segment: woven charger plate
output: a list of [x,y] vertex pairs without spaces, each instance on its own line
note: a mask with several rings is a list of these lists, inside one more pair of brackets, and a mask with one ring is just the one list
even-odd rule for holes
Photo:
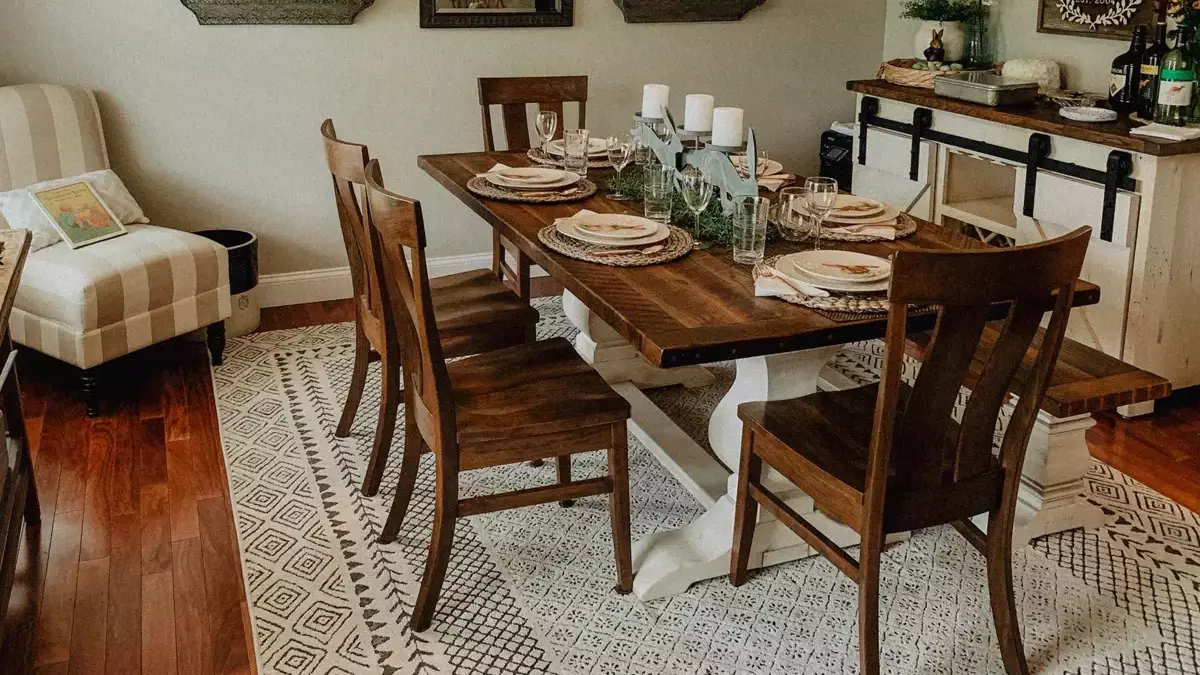
[[[548,155],[538,148],[532,148],[527,151],[527,157],[532,161],[541,165],[562,168],[564,165],[563,159],[554,157]],[[599,159],[590,159],[588,165],[590,169],[604,169],[613,167],[612,163],[606,158]]]
[[[609,257],[596,254],[605,251],[614,251],[613,247],[590,244],[566,236],[559,232],[553,223],[541,229],[538,234],[539,240],[554,251],[569,257],[589,262],[611,266],[626,267],[638,267],[666,263],[683,257],[692,251],[693,239],[689,233],[675,226],[670,226],[669,238],[653,246],[663,245],[662,250],[649,255],[639,253],[616,257]],[[651,246],[629,246],[640,251]]]
[[[821,235],[822,239],[855,242],[867,242],[890,241],[887,239],[870,235],[835,232],[831,231],[830,227],[848,227],[842,223],[828,224],[822,230]],[[899,223],[896,229],[895,240],[906,238],[918,230],[918,221],[907,214],[901,213],[897,219]]]
[[566,203],[584,200],[589,198],[597,192],[597,186],[586,179],[581,179],[575,186],[578,190],[570,193],[559,190],[553,190],[554,194],[528,194],[539,192],[535,190],[524,191],[514,190],[509,190],[495,186],[484,177],[478,176],[469,180],[466,186],[469,191],[476,195],[490,199],[513,202],[545,204],[556,203]]
[[[829,297],[812,297],[800,294],[780,296],[785,301],[820,311],[851,315],[888,313],[890,305],[885,292],[849,294],[841,294],[832,290]],[[770,276],[769,268],[773,268],[782,256],[776,256],[755,265],[753,269],[753,277],[755,281],[764,276]]]

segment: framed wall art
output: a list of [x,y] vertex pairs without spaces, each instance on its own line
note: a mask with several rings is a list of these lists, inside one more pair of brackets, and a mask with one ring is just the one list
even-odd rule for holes
[[574,0],[420,0],[420,27],[425,28],[478,28],[501,27],[564,27],[573,25]]

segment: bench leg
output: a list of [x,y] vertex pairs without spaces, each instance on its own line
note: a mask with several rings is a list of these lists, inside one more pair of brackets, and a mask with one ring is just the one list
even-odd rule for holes
[[[1103,524],[1105,517],[1100,508],[1087,501],[1086,475],[1092,462],[1086,442],[1086,433],[1096,422],[1090,414],[1058,418],[1041,411],[1038,416],[1031,436],[1024,466],[1014,529],[1014,547],[1024,546],[1032,539],[1072,529],[1097,527]],[[977,525],[985,528],[987,515],[981,515],[975,519]]]

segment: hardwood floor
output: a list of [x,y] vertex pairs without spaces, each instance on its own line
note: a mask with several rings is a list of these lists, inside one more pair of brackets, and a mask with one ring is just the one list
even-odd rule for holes
[[[42,526],[26,530],[0,660],[0,674],[179,675],[256,672],[207,358],[203,344],[176,340],[130,355],[114,371],[101,417],[87,420],[74,369],[25,349],[19,371],[43,514]],[[1093,454],[1192,509],[1200,508],[1200,391],[1183,391],[1160,403],[1156,416],[1131,421],[1105,414],[1087,436]],[[262,331],[351,320],[354,310],[347,300],[264,310]],[[539,296],[559,292],[551,280],[536,279],[533,287]]]

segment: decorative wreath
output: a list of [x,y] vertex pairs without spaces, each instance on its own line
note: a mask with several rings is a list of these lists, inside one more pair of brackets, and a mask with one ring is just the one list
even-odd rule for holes
[[1061,19],[1068,22],[1086,25],[1091,30],[1096,30],[1101,26],[1117,26],[1126,25],[1135,13],[1142,0],[1115,0],[1106,13],[1094,17],[1081,10],[1078,5],[1078,0],[1059,0],[1057,7],[1060,11]]

